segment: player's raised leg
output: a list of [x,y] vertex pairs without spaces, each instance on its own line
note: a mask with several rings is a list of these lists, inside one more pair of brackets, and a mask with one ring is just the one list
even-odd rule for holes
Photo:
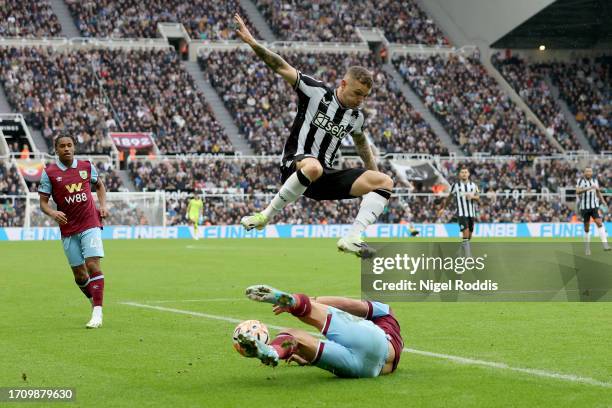
[[266,208],[262,212],[243,217],[240,222],[247,230],[256,229],[262,229],[279,213],[289,204],[294,202],[304,193],[311,183],[317,180],[323,173],[323,167],[317,159],[312,157],[306,157],[298,162],[296,166],[297,170],[286,179],[281,188]]
[[363,173],[353,184],[351,188],[350,194],[355,197],[363,196],[359,210],[351,229],[347,235],[339,240],[337,244],[339,250],[355,254],[362,257],[372,256],[372,250],[363,242],[362,235],[368,226],[374,224],[387,205],[393,189],[393,180],[387,175],[378,171],[368,170]]

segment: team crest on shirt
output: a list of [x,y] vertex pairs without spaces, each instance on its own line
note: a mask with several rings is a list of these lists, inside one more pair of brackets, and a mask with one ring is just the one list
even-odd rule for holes
[[79,174],[82,179],[87,179],[88,174],[86,170],[82,170],[78,172],[80,173]]
[[57,178],[56,176],[56,181],[59,182],[63,181],[62,180],[62,177],[58,176]]

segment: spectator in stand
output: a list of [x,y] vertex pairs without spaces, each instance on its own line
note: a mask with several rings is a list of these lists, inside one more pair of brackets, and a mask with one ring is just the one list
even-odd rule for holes
[[446,58],[441,56],[415,57],[407,55],[395,58],[393,62],[404,78],[419,95],[431,112],[437,116],[456,143],[467,153],[484,152],[495,155],[504,155],[526,153],[548,155],[556,152],[547,139],[534,124],[528,121],[524,113],[499,88],[496,82],[486,71],[476,56],[465,57],[453,55]]
[[0,46],[0,77],[11,105],[17,111],[23,112],[29,125],[41,130],[51,150],[53,138],[65,133],[77,137],[79,152],[109,154],[112,141],[106,136],[109,131],[135,131],[152,132],[162,154],[169,154],[190,152],[203,153],[232,152],[232,145],[201,94],[197,91],[192,79],[178,62],[176,54],[173,49],[137,51],[102,49],[58,51],[49,48],[33,47],[8,48]]
[[18,171],[14,166],[4,161],[0,161],[0,227],[9,227],[22,226],[25,212],[25,192],[20,182]]
[[53,11],[51,6],[49,0],[2,0],[0,3],[0,37],[54,37],[59,35],[61,31],[61,26],[57,17]]
[[593,149],[598,152],[605,151],[612,151],[612,85],[612,64],[609,57],[605,59],[597,60],[586,59],[570,62],[558,62],[550,65],[549,70],[553,80],[560,90],[560,97],[565,101],[576,116],[576,120],[582,128]]
[[576,137],[572,132],[558,104],[553,97],[552,92],[546,81],[548,71],[543,65],[529,64],[517,57],[503,59],[499,52],[492,57],[492,61],[505,78],[543,123],[547,127],[547,131],[567,150],[579,150],[580,146]]
[[448,45],[448,41],[432,20],[411,0],[380,0],[340,1],[324,0],[313,2],[307,2],[296,0],[255,0],[256,4],[278,37],[284,40],[302,41],[362,42],[356,31],[356,27],[371,27],[381,29],[388,41],[407,44]]
[[208,0],[192,0],[187,2],[180,0],[153,0],[144,2],[136,0],[65,0],[75,20],[77,26],[84,37],[151,38],[160,37],[157,27],[158,23],[171,22],[182,23],[191,38],[195,40],[229,40],[234,39],[235,35],[230,25],[231,17],[236,12],[246,16],[238,0],[226,0],[222,1]]

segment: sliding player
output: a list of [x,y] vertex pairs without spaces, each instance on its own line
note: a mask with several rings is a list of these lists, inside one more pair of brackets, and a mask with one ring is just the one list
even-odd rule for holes
[[289,312],[305,323],[317,328],[327,340],[322,340],[300,329],[286,329],[277,335],[268,345],[249,335],[238,334],[238,342],[248,357],[259,358],[264,364],[276,366],[280,360],[293,361],[301,365],[313,365],[329,371],[338,376],[351,378],[374,377],[394,372],[398,366],[403,346],[400,327],[389,306],[382,303],[357,300],[339,297],[320,297],[310,298],[303,294],[289,294],[265,285],[247,287],[246,294],[250,300],[274,304],[273,311],[276,315],[285,312]]
[[470,174],[468,169],[464,167],[459,170],[459,182],[453,183],[448,197],[443,201],[438,213],[438,217],[441,217],[445,208],[451,199],[455,198],[456,206],[456,213],[463,239],[462,244],[465,257],[471,257],[471,251],[470,242],[474,229],[474,223],[476,216],[475,202],[479,202],[480,199],[478,186],[469,180]]
[[607,208],[605,200],[601,192],[598,180],[593,177],[593,172],[591,167],[585,168],[583,178],[579,179],[576,188],[576,193],[578,197],[578,202],[584,224],[585,254],[591,256],[590,241],[590,220],[592,218],[596,225],[605,251],[610,251],[610,247],[607,241],[607,234],[599,210],[600,206]]
[[187,216],[189,223],[193,225],[193,238],[197,241],[199,238],[199,226],[200,218],[203,212],[203,208],[204,204],[200,196],[192,196],[188,204],[187,211]]
[[[40,209],[59,224],[64,251],[73,272],[76,284],[90,301],[93,307],[91,320],[86,324],[86,328],[97,328],[102,326],[102,309],[104,286],[104,276],[100,268],[100,260],[104,255],[101,237],[102,219],[108,216],[106,205],[106,192],[104,184],[98,176],[96,168],[88,161],[77,160],[74,156],[75,152],[75,139],[71,136],[59,136],[53,141],[57,157],[55,162],[48,165],[43,172],[38,190],[40,198]],[[100,208],[96,209],[91,192],[91,184],[95,185]],[[58,207],[56,211],[48,204],[51,196]]]
[[[372,256],[372,251],[360,237],[369,225],[373,224],[383,211],[389,200],[394,183],[389,176],[379,171],[368,141],[363,133],[364,115],[359,108],[371,91],[373,84],[372,74],[365,68],[356,66],[350,67],[337,89],[331,89],[322,82],[300,72],[286,62],[282,57],[266,48],[255,40],[241,18],[236,14],[237,36],[250,46],[258,57],[292,86],[299,96],[298,111],[284,149],[281,169],[283,186],[263,212],[241,218],[241,223],[247,230],[262,229],[289,204],[294,202],[302,195],[315,200],[337,200],[363,197],[360,208],[352,228],[348,234],[337,242],[338,250],[362,256]],[[364,163],[366,169],[358,168],[339,170],[331,167],[342,139],[348,135],[352,136],[357,150]]]

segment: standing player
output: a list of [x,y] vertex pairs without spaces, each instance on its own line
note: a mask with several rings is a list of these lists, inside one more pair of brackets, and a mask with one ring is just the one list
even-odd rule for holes
[[579,179],[576,188],[576,193],[578,197],[578,202],[584,224],[585,255],[591,255],[590,244],[590,220],[593,219],[596,225],[605,251],[611,251],[607,241],[607,233],[603,224],[599,211],[600,205],[606,208],[606,202],[600,190],[600,187],[597,179],[593,177],[593,172],[591,167],[585,168],[583,178]]
[[[55,139],[54,145],[57,156],[55,163],[49,164],[42,173],[39,190],[41,210],[59,224],[64,251],[73,272],[76,284],[90,301],[93,307],[91,320],[86,324],[86,328],[97,328],[102,326],[102,309],[104,286],[104,276],[100,268],[100,258],[104,257],[104,253],[101,238],[102,219],[108,215],[105,186],[92,163],[75,159],[75,139],[71,136],[60,136]],[[91,184],[95,185],[100,208],[96,209],[91,192]],[[56,211],[49,204],[50,196],[57,205]]]
[[265,285],[247,287],[246,294],[251,300],[274,304],[273,310],[276,315],[285,312],[289,312],[303,322],[318,329],[327,340],[321,340],[301,329],[286,329],[267,345],[248,335],[238,334],[238,341],[246,356],[259,358],[264,364],[276,366],[280,359],[304,365],[310,364],[329,371],[338,376],[352,378],[375,377],[394,372],[398,365],[403,347],[399,324],[388,305],[377,302],[363,301],[340,297],[322,297],[310,298],[303,294],[289,294]]
[[200,218],[203,212],[203,202],[200,196],[192,196],[188,204],[187,211],[187,217],[190,224],[193,224],[193,238],[198,241],[199,238],[199,226]]
[[468,168],[462,167],[459,172],[459,181],[454,183],[451,188],[449,195],[442,203],[441,207],[438,212],[438,217],[441,217],[445,208],[451,199],[455,198],[456,206],[456,212],[463,240],[462,245],[465,257],[471,257],[471,251],[470,242],[474,229],[474,222],[476,215],[475,202],[480,202],[479,191],[477,185],[469,180],[470,174]]
[[[237,35],[252,48],[256,55],[294,88],[298,95],[298,111],[284,149],[281,169],[283,186],[263,212],[241,218],[241,224],[248,230],[261,229],[289,204],[294,202],[302,195],[315,200],[337,200],[363,197],[360,208],[352,228],[348,234],[337,242],[338,249],[361,256],[369,256],[373,253],[361,237],[367,226],[373,224],[386,207],[394,184],[391,178],[378,170],[371,148],[363,133],[364,115],[359,106],[370,93],[373,85],[373,75],[365,68],[357,66],[350,67],[337,89],[331,89],[322,82],[299,72],[282,58],[257,42],[250,33],[240,16],[236,15]],[[332,163],[343,138],[352,135],[357,150],[364,163],[366,169],[357,168],[341,170],[333,169]]]

